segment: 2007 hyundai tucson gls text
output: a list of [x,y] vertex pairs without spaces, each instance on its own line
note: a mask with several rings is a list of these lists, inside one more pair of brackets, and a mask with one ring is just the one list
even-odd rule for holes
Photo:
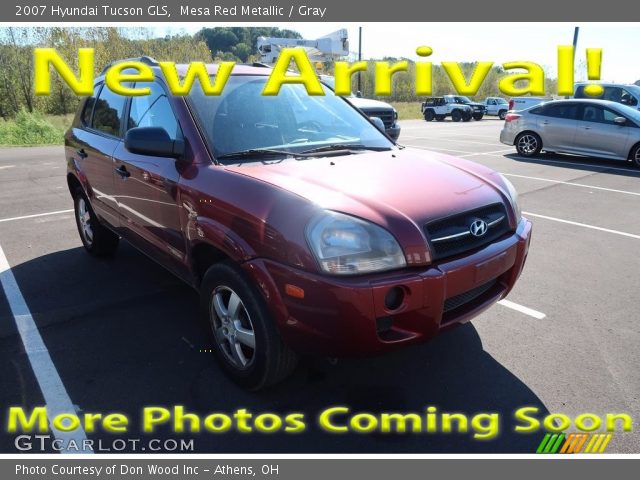
[[[79,234],[86,250],[96,256],[112,255],[122,237],[200,291],[203,314],[212,336],[201,344],[210,345],[226,374],[246,388],[257,389],[276,383],[292,371],[300,354],[336,357],[379,353],[431,338],[438,332],[469,320],[508,294],[522,271],[529,247],[531,223],[521,216],[515,190],[503,176],[483,166],[447,155],[399,147],[383,134],[366,116],[328,89],[325,96],[309,96],[302,84],[284,84],[277,96],[261,95],[271,69],[237,65],[220,96],[205,96],[197,83],[188,96],[171,96],[159,68],[149,61],[157,79],[139,86],[151,87],[151,95],[130,97],[116,95],[97,78],[94,95],[84,100],[65,138],[69,189],[74,201]],[[217,65],[209,65],[209,74],[215,78]],[[187,65],[176,67],[183,76]]]

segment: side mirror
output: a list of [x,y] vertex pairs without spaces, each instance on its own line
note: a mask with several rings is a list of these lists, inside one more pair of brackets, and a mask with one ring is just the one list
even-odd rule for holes
[[133,153],[152,156],[178,158],[184,154],[184,143],[180,140],[172,140],[164,128],[158,127],[138,127],[128,130],[125,136],[125,148]]
[[614,120],[615,123],[619,125],[624,125],[627,123],[627,119],[624,117],[615,117]]
[[371,122],[383,133],[385,133],[385,127],[384,123],[381,118],[377,117],[370,117]]

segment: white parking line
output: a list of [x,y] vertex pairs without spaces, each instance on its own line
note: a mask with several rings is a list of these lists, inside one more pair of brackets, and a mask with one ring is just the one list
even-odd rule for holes
[[532,317],[540,320],[545,318],[547,316],[543,313],[505,299],[498,301],[498,304],[511,309]]
[[561,219],[554,217],[547,216],[533,213],[529,212],[521,212],[528,216],[549,220],[572,225],[605,232],[619,235],[627,237],[636,239],[640,239],[640,235],[633,234],[616,230],[610,229],[582,223]]
[[471,153],[466,155],[462,155],[462,157],[472,156],[491,155],[508,152],[512,151],[514,149],[500,149],[502,150],[498,150],[486,152],[481,152]]
[[529,162],[534,163],[551,163],[565,165],[568,167],[575,166],[582,166],[600,169],[599,173],[605,173],[609,170],[619,171],[633,174],[634,173],[640,174],[640,171],[635,170],[631,168],[611,167],[613,166],[604,165],[592,164],[558,160],[542,159],[533,159],[528,157],[516,156],[511,158],[515,158]]
[[5,222],[20,220],[33,218],[52,215],[64,214],[69,213],[75,211],[72,209],[63,210],[43,213],[37,214],[27,215],[23,216],[0,219],[0,223]]
[[[488,142],[479,142],[471,140],[457,139],[450,139],[439,137],[435,140],[440,141],[459,143],[465,143],[481,145],[497,146],[500,144],[497,142],[490,143]],[[418,139],[427,140],[434,140],[432,137],[406,135],[402,138]]]
[[13,168],[16,166],[14,165],[7,165],[5,166],[0,166],[0,170],[6,169]]
[[460,150],[452,149],[437,147],[429,146],[431,147],[423,146],[413,145],[405,143],[401,143],[402,146],[413,148],[424,150],[433,151],[441,150],[444,151],[454,152],[468,154],[471,152]]
[[628,191],[595,186],[564,181],[555,180],[528,176],[515,174],[505,173],[501,173],[506,176],[521,178],[534,180],[553,183],[573,186],[592,189],[625,194],[637,196],[640,196],[640,192],[634,192]]
[[[3,250],[0,245],[0,281],[9,305],[25,351],[46,404],[48,418],[51,419],[57,415],[64,413],[76,414],[76,411],[42,338],[14,276]],[[73,440],[77,446],[81,446],[86,437],[85,431],[81,427],[71,432],[64,432],[57,429],[50,423],[50,427],[56,438],[62,440],[63,445],[62,453],[75,453],[73,448],[65,450]]]

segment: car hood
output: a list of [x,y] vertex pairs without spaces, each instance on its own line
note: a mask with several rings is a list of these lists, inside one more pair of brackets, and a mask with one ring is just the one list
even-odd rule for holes
[[[306,199],[321,209],[337,211],[363,218],[388,228],[392,233],[404,232],[413,237],[413,241],[423,244],[422,225],[432,220],[498,202],[508,201],[502,190],[499,174],[483,166],[457,158],[432,152],[408,149],[365,153],[334,157],[316,158],[304,160],[290,160],[266,165],[253,163],[224,167],[231,171],[269,183]],[[417,228],[420,238],[408,232]]]
[[347,97],[347,99],[351,104],[360,109],[381,109],[383,108],[390,109],[394,108],[389,104],[381,101],[376,100],[357,97]]

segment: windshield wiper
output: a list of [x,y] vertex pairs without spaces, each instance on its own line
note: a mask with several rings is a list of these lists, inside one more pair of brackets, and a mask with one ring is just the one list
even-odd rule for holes
[[338,143],[336,144],[331,144],[313,148],[308,150],[304,150],[298,154],[301,155],[317,153],[335,151],[347,151],[362,150],[383,151],[387,151],[392,149],[389,147],[372,147],[361,144]]
[[255,157],[259,158],[269,156],[283,155],[288,157],[295,156],[292,152],[283,150],[263,148],[257,148],[255,149],[250,149],[233,152],[220,155],[215,158],[219,160],[223,159],[236,158]]

